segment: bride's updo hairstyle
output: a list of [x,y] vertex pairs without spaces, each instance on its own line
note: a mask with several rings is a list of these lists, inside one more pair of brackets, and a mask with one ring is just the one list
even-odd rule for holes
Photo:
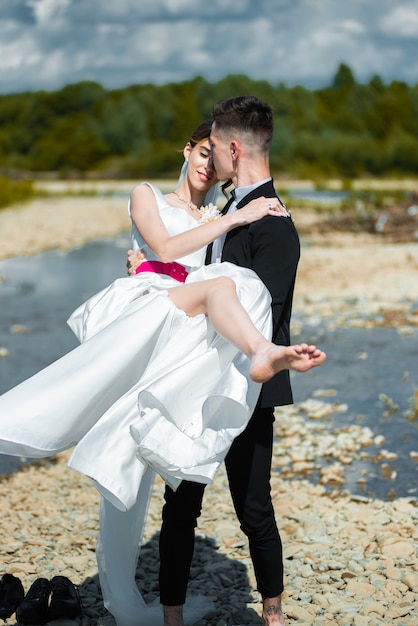
[[192,133],[188,141],[193,148],[198,143],[210,137],[212,122],[211,120],[207,120],[200,124]]

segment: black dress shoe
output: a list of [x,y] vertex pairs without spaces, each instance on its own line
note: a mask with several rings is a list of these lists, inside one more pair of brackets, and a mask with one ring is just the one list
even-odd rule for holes
[[8,619],[16,610],[24,598],[24,589],[21,580],[11,574],[4,574],[0,582],[0,617],[4,620]]
[[80,616],[82,611],[81,607],[81,603],[78,591],[74,584],[65,576],[55,576],[50,580],[51,599],[48,611],[48,621],[60,618],[74,619]]
[[47,621],[47,614],[50,591],[50,584],[48,580],[44,578],[40,578],[34,581],[22,602],[16,611],[16,616],[18,623],[26,625],[44,625]]

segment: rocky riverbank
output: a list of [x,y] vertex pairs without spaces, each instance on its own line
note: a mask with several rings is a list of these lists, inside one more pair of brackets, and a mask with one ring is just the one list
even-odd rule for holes
[[[273,473],[272,492],[284,547],[286,580],[284,604],[288,624],[311,625],[361,625],[396,624],[400,626],[416,626],[418,613],[417,507],[407,499],[398,499],[392,502],[372,500],[335,491],[327,492],[324,485],[313,485],[304,480],[283,481],[277,473]],[[113,618],[103,609],[94,553],[98,519],[98,495],[89,480],[66,467],[67,453],[62,453],[54,461],[27,467],[2,481],[0,546],[2,555],[2,570],[20,576],[27,591],[34,579],[59,574],[67,576],[79,586],[84,612],[82,624],[86,626],[113,626]],[[213,484],[206,492],[202,517],[198,530],[195,559],[189,593],[202,593],[214,599],[215,612],[199,626],[259,625],[260,604],[247,547],[235,518],[229,497],[225,474],[222,468]],[[148,602],[157,597],[158,537],[163,484],[156,481],[144,544],[137,571],[138,583]]]

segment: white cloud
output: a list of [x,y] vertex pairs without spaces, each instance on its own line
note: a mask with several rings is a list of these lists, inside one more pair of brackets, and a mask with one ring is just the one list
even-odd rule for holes
[[73,16],[82,17],[89,21],[93,21],[97,18],[103,21],[119,20],[135,22],[139,20],[143,21],[163,21],[180,19],[189,20],[194,18],[202,20],[208,17],[215,17],[221,20],[227,17],[247,14],[251,10],[252,0],[214,0],[210,2],[202,3],[197,0],[81,0],[69,0],[71,4],[71,12]]
[[97,31],[98,35],[103,37],[112,36],[120,36],[125,34],[127,29],[125,25],[119,24],[102,23],[98,23],[97,27]]
[[350,19],[342,21],[339,26],[340,29],[344,32],[344,31],[353,35],[361,35],[366,33],[366,29],[362,23],[358,21]]
[[62,19],[65,15],[67,10],[71,4],[71,0],[27,0],[27,6],[33,9],[33,12],[37,22],[42,25],[50,26],[51,22],[55,22]]
[[20,73],[23,67],[25,71],[30,71],[30,68],[38,68],[43,59],[42,55],[32,41],[28,40],[16,40],[6,44],[0,44],[0,74],[3,72],[16,72]]
[[330,83],[339,63],[344,62],[352,68],[357,80],[366,81],[377,72],[386,81],[397,79],[417,84],[418,73],[415,61],[418,57],[418,8],[416,0],[353,0],[348,3],[325,0],[220,0],[203,3],[193,0],[0,0],[0,91],[35,89],[56,89],[68,83],[87,79],[99,81],[106,89],[142,82],[161,83],[191,79],[200,74],[212,82],[232,73],[246,74],[252,78],[315,87]]
[[417,42],[418,38],[418,5],[415,1],[413,5],[405,6],[397,6],[386,15],[382,16],[379,21],[382,32],[391,37],[399,37],[414,38]]

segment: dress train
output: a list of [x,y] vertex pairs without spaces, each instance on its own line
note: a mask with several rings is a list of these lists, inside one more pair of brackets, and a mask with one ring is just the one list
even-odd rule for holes
[[[163,610],[158,598],[148,605],[140,593],[135,580],[135,574],[155,473],[148,467],[143,477],[136,502],[128,511],[122,512],[111,504],[106,498],[102,497],[100,505],[100,529],[96,552],[99,571],[99,577],[105,606],[114,617],[118,626],[163,626]],[[184,621],[186,626],[190,626],[214,610],[214,606],[212,601],[200,594],[188,596],[184,609]]]

